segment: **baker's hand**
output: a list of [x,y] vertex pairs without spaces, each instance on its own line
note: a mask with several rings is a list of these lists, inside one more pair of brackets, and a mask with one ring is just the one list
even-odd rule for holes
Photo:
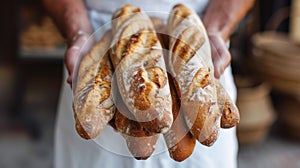
[[92,40],[90,34],[86,33],[82,31],[78,31],[77,33],[72,39],[68,40],[68,47],[65,53],[65,62],[69,75],[67,81],[70,85],[72,88],[72,82],[74,77],[74,73],[76,65],[78,65],[78,61],[80,61],[82,57],[83,56],[88,53],[88,52],[91,48],[94,42],[93,38]]
[[208,37],[210,41],[211,49],[212,59],[214,66],[214,74],[216,78],[220,78],[220,77],[223,73],[225,69],[230,63],[231,59],[231,55],[229,51],[225,42],[221,36],[216,34],[208,34]]

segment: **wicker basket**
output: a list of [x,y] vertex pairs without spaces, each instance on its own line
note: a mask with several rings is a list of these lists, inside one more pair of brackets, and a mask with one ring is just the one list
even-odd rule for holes
[[252,40],[253,46],[252,53],[253,57],[253,64],[252,68],[267,82],[275,89],[283,92],[295,95],[300,95],[300,47],[295,44],[290,40],[286,34],[282,34],[274,32],[266,32],[262,33],[259,33],[253,36]]
[[236,81],[238,88],[237,105],[239,109],[241,118],[240,123],[237,128],[237,134],[240,145],[251,144],[255,144],[259,143],[263,141],[267,135],[270,127],[273,123],[275,119],[275,115],[271,101],[269,96],[270,88],[267,84],[263,83],[257,83],[254,81],[247,79],[242,79],[236,76]]

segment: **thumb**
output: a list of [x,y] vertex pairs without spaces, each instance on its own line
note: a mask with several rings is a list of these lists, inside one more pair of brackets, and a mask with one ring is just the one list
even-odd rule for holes
[[69,74],[67,81],[71,86],[72,88],[72,82],[74,70],[80,56],[80,53],[81,47],[77,46],[73,46],[69,48],[68,48],[65,54],[65,64],[68,71],[68,76]]
[[69,76],[67,80],[67,81],[70,85],[72,88],[72,82],[74,78],[74,75],[75,67],[78,66],[78,62],[81,60],[82,56],[86,54],[89,50],[93,43],[93,39],[89,38],[89,35],[87,34],[80,34],[76,40],[74,40],[67,50],[65,54],[65,63],[68,70]]

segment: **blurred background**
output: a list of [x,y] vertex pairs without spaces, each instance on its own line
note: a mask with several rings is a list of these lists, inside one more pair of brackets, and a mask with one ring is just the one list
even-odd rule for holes
[[[232,36],[231,42],[232,64],[238,91],[238,97],[237,104],[240,110],[241,121],[237,129],[237,133],[239,141],[239,148],[238,163],[240,168],[300,168],[300,23],[300,0],[266,0],[257,2],[254,7],[237,28]],[[53,167],[53,145],[55,118],[62,76],[63,56],[65,48],[64,41],[52,21],[46,14],[40,2],[35,0],[12,0],[2,2],[0,9],[1,20],[0,33],[2,39],[0,45],[0,168],[49,168]]]

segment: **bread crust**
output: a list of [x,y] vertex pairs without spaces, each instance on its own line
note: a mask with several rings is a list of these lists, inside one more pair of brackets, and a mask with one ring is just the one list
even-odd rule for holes
[[138,160],[145,160],[150,157],[153,153],[155,149],[159,135],[160,134],[154,134],[147,131],[143,128],[139,122],[130,119],[123,115],[125,113],[118,110],[116,110],[115,116],[114,116],[116,128],[119,133],[123,136],[126,142],[128,148],[132,155]]
[[216,84],[218,99],[218,104],[219,108],[222,113],[221,122],[221,128],[231,128],[238,125],[240,118],[239,111],[237,107],[233,102],[228,94],[221,84],[220,84],[218,80],[216,78]]
[[170,92],[167,78],[167,74],[161,46],[156,34],[152,23],[148,16],[140,10],[140,9],[130,5],[126,5],[115,13],[114,12],[112,25],[113,39],[111,47],[111,59],[115,68],[117,84],[124,102],[137,121],[149,132],[158,133],[164,133],[170,128],[173,121],[171,107],[172,106]]
[[102,131],[107,124],[112,118],[114,114],[114,104],[110,93],[111,87],[111,80],[113,71],[109,61],[108,52],[107,53],[111,40],[111,32],[107,31],[104,35],[92,48],[90,52],[82,59],[78,72],[77,83],[76,81],[73,103],[73,107],[77,133],[84,139],[89,139],[97,137]]
[[[115,127],[118,132],[123,136],[127,144],[127,146],[129,150],[134,157],[139,160],[144,160],[150,157],[154,151],[155,149],[159,134],[155,134],[148,131],[144,129],[140,123],[134,120],[134,117],[128,109],[124,103],[122,99],[119,98],[114,100],[117,105],[117,108],[113,119],[114,123],[111,124],[115,126]],[[120,93],[119,93],[118,89],[113,89],[114,93],[117,97],[120,97]]]
[[172,99],[173,104],[172,109],[174,121],[171,128],[164,134],[164,138],[167,145],[170,156],[170,157],[176,161],[180,162],[188,158],[193,152],[195,146],[196,140],[191,133],[188,128],[186,124],[183,116],[182,111],[180,108],[180,101],[177,95],[175,87],[172,80],[173,80],[171,76],[169,76],[169,81]]
[[151,135],[153,136],[147,136],[139,137],[129,136],[125,134],[123,134],[121,135],[125,138],[127,145],[127,146],[132,155],[138,160],[145,160],[150,157],[153,153],[156,147],[156,144],[158,140],[159,136],[159,134]]
[[169,49],[171,52],[168,59],[168,68],[175,80],[177,91],[180,97],[185,119],[190,130],[194,137],[202,144],[208,146],[212,145],[217,139],[220,127],[220,122],[221,114],[217,102],[217,98],[216,87],[214,81],[214,71],[211,57],[211,53],[208,38],[206,34],[205,29],[201,21],[195,12],[185,6],[180,4],[175,6],[172,11],[168,20],[168,34],[170,35],[169,44]]

